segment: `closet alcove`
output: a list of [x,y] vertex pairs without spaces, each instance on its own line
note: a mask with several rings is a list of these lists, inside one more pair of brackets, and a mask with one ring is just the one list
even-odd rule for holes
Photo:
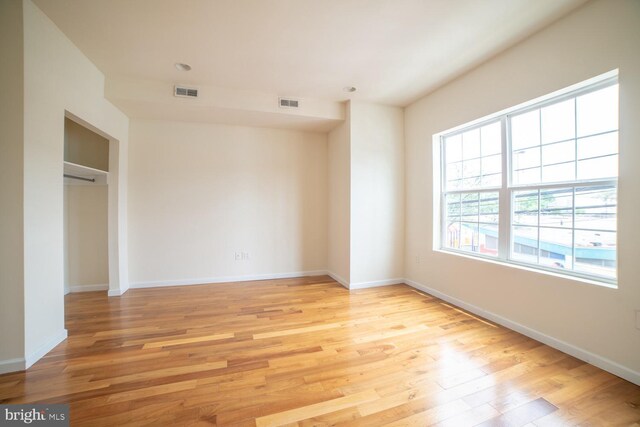
[[109,140],[103,137],[68,118],[65,118],[64,129],[64,273],[65,293],[86,291],[105,290],[109,289],[108,234],[108,198],[109,164]]

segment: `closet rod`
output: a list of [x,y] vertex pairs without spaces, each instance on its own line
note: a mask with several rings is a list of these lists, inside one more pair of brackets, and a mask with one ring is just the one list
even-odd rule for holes
[[95,179],[82,177],[66,174],[62,175],[66,178],[68,178],[80,180],[91,182],[95,182]]

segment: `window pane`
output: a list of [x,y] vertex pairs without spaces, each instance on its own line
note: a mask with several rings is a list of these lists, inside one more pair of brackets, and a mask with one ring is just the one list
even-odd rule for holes
[[575,170],[576,166],[574,162],[575,158],[575,140],[570,140],[565,142],[549,144],[541,147],[542,151],[542,182],[558,182],[571,181],[575,180]]
[[612,155],[610,156],[578,161],[577,176],[578,180],[608,178],[614,178],[618,176],[618,155]]
[[548,165],[576,160],[575,159],[575,144],[574,140],[542,146],[542,161],[543,165]]
[[617,209],[617,192],[615,187],[586,187],[586,188],[576,188],[576,210],[575,214],[576,228],[584,229],[616,231],[617,227],[616,223]]
[[512,235],[511,258],[517,260],[535,264],[538,260],[537,256],[538,254],[538,231],[537,227],[512,226]]
[[587,231],[575,230],[575,271],[613,278],[616,276],[616,260],[617,256],[616,243],[616,232],[605,232]]
[[467,251],[475,252],[479,252],[479,248],[480,246],[478,224],[476,223],[469,223],[461,222],[461,236],[460,249]]
[[476,158],[480,157],[480,129],[475,129],[470,131],[469,131],[462,134],[463,148],[463,159],[469,159]]
[[481,183],[483,187],[496,187],[501,186],[502,182],[501,170],[502,168],[502,158],[500,154],[487,156],[481,159],[482,178]]
[[479,208],[479,221],[485,223],[498,224],[499,208],[499,197],[498,192],[492,192],[488,193],[481,193],[480,197]]
[[573,224],[573,189],[556,189],[542,190],[540,196],[540,226],[551,226],[556,227],[571,228]]
[[542,182],[548,183],[572,181],[575,180],[575,162],[570,162],[547,166],[542,167]]
[[[482,193],[472,192],[474,193],[448,194],[445,201],[447,218],[445,222],[446,234],[443,238],[443,246],[493,256],[498,256],[498,225],[499,205],[498,192]],[[485,222],[480,225],[479,221]]]
[[501,171],[502,162],[501,155],[493,155],[486,157],[482,157],[482,171],[483,175],[487,175],[491,174],[500,173]]
[[575,111],[574,106],[575,102],[573,98],[566,101],[551,105],[541,109],[542,144],[547,143],[560,141],[574,138],[575,134]]
[[460,179],[458,180],[448,181],[447,184],[447,190],[457,190],[462,188],[462,179]]
[[587,94],[582,96],[577,97],[577,122],[578,136],[586,136],[618,129],[618,86],[617,84]]
[[618,131],[591,137],[578,139],[578,159],[583,159],[602,156],[612,154],[618,154]]
[[472,160],[464,161],[463,166],[463,177],[465,178],[463,181],[464,188],[476,188],[480,186],[480,177],[481,173],[480,169],[481,165],[480,159],[476,159]]
[[516,170],[525,169],[538,166],[540,165],[540,147],[535,147],[529,149],[514,151],[512,158],[513,165],[513,169]]
[[497,174],[483,175],[481,179],[482,187],[498,187],[501,185],[502,181],[502,177],[500,173]]
[[461,214],[460,194],[449,194],[446,196],[447,216],[448,218],[457,217],[456,221],[458,221]]
[[529,184],[536,183],[540,182],[540,169],[538,166],[537,168],[527,169],[519,171],[514,172],[513,177],[514,183],[518,185],[525,184]]
[[460,135],[456,135],[454,136],[445,138],[445,145],[446,159],[447,163],[449,163],[462,160],[462,141]]
[[453,136],[443,138],[445,162],[444,175],[446,179],[445,187],[447,191],[465,189],[477,189],[491,187],[499,187],[502,183],[502,159],[501,154],[502,140],[501,122],[496,122]]
[[572,246],[573,230],[569,229],[555,229],[540,227],[540,251],[539,264],[548,267],[563,269],[572,269]]
[[497,122],[489,125],[485,126],[480,129],[481,133],[481,145],[482,155],[484,156],[501,153],[501,122]]
[[463,166],[463,177],[476,177],[480,176],[480,159],[474,159],[472,160],[464,161]]
[[494,256],[498,255],[498,225],[480,224],[479,227],[479,252],[485,255]]
[[524,225],[538,225],[538,193],[537,189],[532,191],[522,191],[514,192],[513,199],[513,205],[512,220],[513,224]]
[[462,177],[462,162],[455,162],[446,166],[446,170],[447,188],[450,188],[451,182],[454,181],[459,181]]
[[461,209],[462,215],[462,221],[473,222],[477,222],[479,210],[478,209],[478,199],[479,201],[478,193],[466,193],[462,195]]
[[535,146],[540,144],[540,110],[535,110],[528,113],[512,116],[510,121],[511,127],[511,136],[512,148],[515,149],[530,147]]
[[444,240],[444,246],[449,248],[460,249],[460,222],[448,221],[446,231],[447,234]]
[[[615,186],[585,186],[574,188],[556,188],[513,192],[512,232],[511,259],[547,267],[608,277],[615,277],[617,192]],[[538,190],[539,192],[539,219],[537,210],[538,206]]]

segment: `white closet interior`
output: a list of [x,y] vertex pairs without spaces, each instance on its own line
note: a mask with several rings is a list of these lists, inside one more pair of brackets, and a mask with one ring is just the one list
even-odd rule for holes
[[65,117],[64,178],[64,251],[65,293],[108,289],[109,278],[108,269],[108,215],[109,141],[96,133]]

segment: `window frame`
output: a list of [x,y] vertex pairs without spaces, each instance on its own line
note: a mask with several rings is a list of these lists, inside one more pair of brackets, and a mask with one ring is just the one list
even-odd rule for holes
[[[619,255],[617,242],[619,230],[617,226],[618,202],[616,197],[616,252],[614,278],[572,270],[565,270],[519,260],[512,258],[513,225],[511,218],[514,194],[522,190],[540,191],[550,189],[573,189],[573,197],[572,216],[576,211],[575,200],[576,188],[603,186],[613,186],[617,195],[619,191],[618,181],[619,173],[615,178],[585,179],[580,180],[576,174],[574,180],[555,182],[540,182],[533,184],[514,184],[512,166],[513,154],[510,125],[512,117],[523,114],[572,99],[618,84],[618,69],[561,90],[437,134],[433,136],[434,150],[434,190],[439,191],[439,198],[434,200],[434,250],[461,255],[475,259],[520,267],[525,269],[600,285],[617,288]],[[500,122],[501,148],[501,186],[447,190],[447,169],[445,139],[492,124]],[[498,254],[494,256],[445,246],[445,241],[447,234],[447,194],[487,193],[498,192],[499,205],[498,230]],[[572,139],[576,145],[574,160],[577,170],[578,160],[577,144],[580,138],[576,131]],[[575,239],[576,225],[574,220],[572,224],[572,251],[575,251]],[[584,136],[586,138],[611,132],[617,132],[620,136],[620,123],[618,118],[617,130]],[[620,151],[618,147],[617,157],[619,162]],[[535,227],[540,230],[540,220]],[[549,145],[562,142],[557,140]],[[541,174],[543,165],[541,161],[540,166]],[[574,112],[576,121],[578,112]]]

